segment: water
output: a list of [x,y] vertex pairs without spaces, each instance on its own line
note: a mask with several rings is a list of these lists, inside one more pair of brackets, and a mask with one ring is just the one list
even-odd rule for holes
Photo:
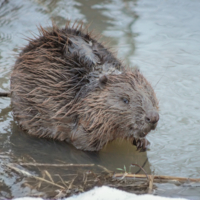
[[[200,177],[200,150],[199,146],[200,140],[199,132],[200,128],[200,66],[200,11],[200,1],[196,0],[156,0],[152,1],[144,0],[138,1],[134,0],[67,0],[29,0],[25,1],[19,0],[10,0],[6,1],[0,0],[0,87],[2,91],[9,91],[9,78],[16,55],[20,52],[19,48],[27,44],[23,38],[27,36],[31,37],[32,32],[37,33],[37,25],[47,26],[51,25],[51,19],[60,26],[64,26],[67,19],[73,21],[77,19],[87,23],[91,23],[90,29],[95,29],[104,36],[104,40],[109,40],[111,46],[118,49],[118,56],[128,65],[133,66],[137,65],[154,87],[160,103],[160,120],[156,131],[150,133],[148,137],[151,143],[150,151],[143,153],[136,152],[136,148],[124,142],[117,142],[108,146],[98,153],[88,153],[79,151],[65,143],[56,142],[33,138],[22,133],[18,128],[13,120],[9,98],[0,98],[0,173],[2,182],[11,188],[4,187],[1,195],[9,197],[14,196],[22,196],[28,194],[28,190],[18,190],[22,181],[17,179],[16,174],[11,177],[7,174],[5,164],[29,156],[38,162],[55,163],[61,162],[70,163],[91,163],[102,164],[110,169],[123,168],[124,164],[128,167],[132,163],[144,164],[145,170],[149,173],[197,178]],[[157,194],[168,196],[181,196],[193,199],[198,199],[200,194],[199,184],[182,187],[166,184],[156,190]]]

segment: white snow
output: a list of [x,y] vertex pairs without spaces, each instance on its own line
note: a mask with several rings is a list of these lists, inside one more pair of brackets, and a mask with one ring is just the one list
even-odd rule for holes
[[[105,186],[103,186],[101,187],[95,188],[87,192],[77,195],[71,196],[73,197],[66,198],[63,200],[185,200],[187,199],[181,198],[173,198],[163,197],[151,195],[137,195],[123,191]],[[44,200],[41,198],[37,198],[25,197],[23,198],[18,198],[14,200]]]

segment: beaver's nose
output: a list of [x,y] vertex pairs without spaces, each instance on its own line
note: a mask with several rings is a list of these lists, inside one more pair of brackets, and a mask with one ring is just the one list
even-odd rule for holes
[[159,120],[159,114],[155,111],[149,111],[146,115],[145,119],[147,123],[151,123],[154,124],[158,122]]

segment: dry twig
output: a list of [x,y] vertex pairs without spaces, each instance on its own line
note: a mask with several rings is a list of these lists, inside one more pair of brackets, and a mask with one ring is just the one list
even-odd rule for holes
[[0,97],[10,97],[10,93],[8,92],[0,92]]
[[100,168],[101,168],[106,172],[110,174],[110,173],[114,173],[113,172],[109,170],[105,167],[101,165],[96,165]]
[[152,194],[153,189],[153,185],[154,175],[150,175],[148,176],[149,178],[149,184],[148,193],[151,194]]
[[[164,180],[169,181],[169,180],[173,181],[171,180],[176,181],[180,181],[184,182],[187,181],[196,182],[200,182],[200,178],[194,179],[196,178],[190,178],[180,177],[168,176],[164,176],[154,175],[154,179],[159,180]],[[125,174],[115,174],[114,173],[113,178],[119,178],[123,177],[123,176],[128,178],[146,178],[146,175],[142,174],[130,174],[126,173],[125,176],[123,175]],[[152,175],[148,175],[149,178]]]
[[145,174],[147,178],[148,180],[149,178],[146,172],[140,165],[136,164],[131,164],[131,166],[138,166]]
[[55,183],[49,181],[43,178],[35,176],[24,170],[22,170],[10,164],[9,164],[6,166],[20,174],[23,174],[21,175],[36,179],[40,181],[46,182],[47,183],[58,187],[62,189],[64,189],[66,188],[62,186]]
[[[19,165],[24,166],[33,166],[48,167],[92,167],[95,165],[93,164],[71,164],[73,163],[69,164],[55,164],[39,163],[19,163]],[[13,164],[15,164],[14,162]]]

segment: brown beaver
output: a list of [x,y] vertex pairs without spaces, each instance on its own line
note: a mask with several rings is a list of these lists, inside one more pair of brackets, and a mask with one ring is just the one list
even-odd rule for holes
[[[93,151],[97,151],[103,148],[104,145],[117,138],[130,139],[134,144],[134,138],[144,138],[151,130],[155,129],[159,119],[158,108],[158,103],[153,89],[149,82],[143,76],[138,69],[131,69],[125,66],[116,58],[112,52],[107,49],[95,39],[95,37],[82,27],[82,24],[71,25],[67,24],[65,28],[60,29],[54,25],[51,30],[46,30],[40,26],[40,36],[29,40],[29,44],[22,50],[15,64],[11,77],[11,94],[13,111],[14,117],[18,122],[21,128],[30,134],[39,137],[51,138],[71,143],[78,149]],[[141,141],[137,145],[142,147],[143,145]]]

